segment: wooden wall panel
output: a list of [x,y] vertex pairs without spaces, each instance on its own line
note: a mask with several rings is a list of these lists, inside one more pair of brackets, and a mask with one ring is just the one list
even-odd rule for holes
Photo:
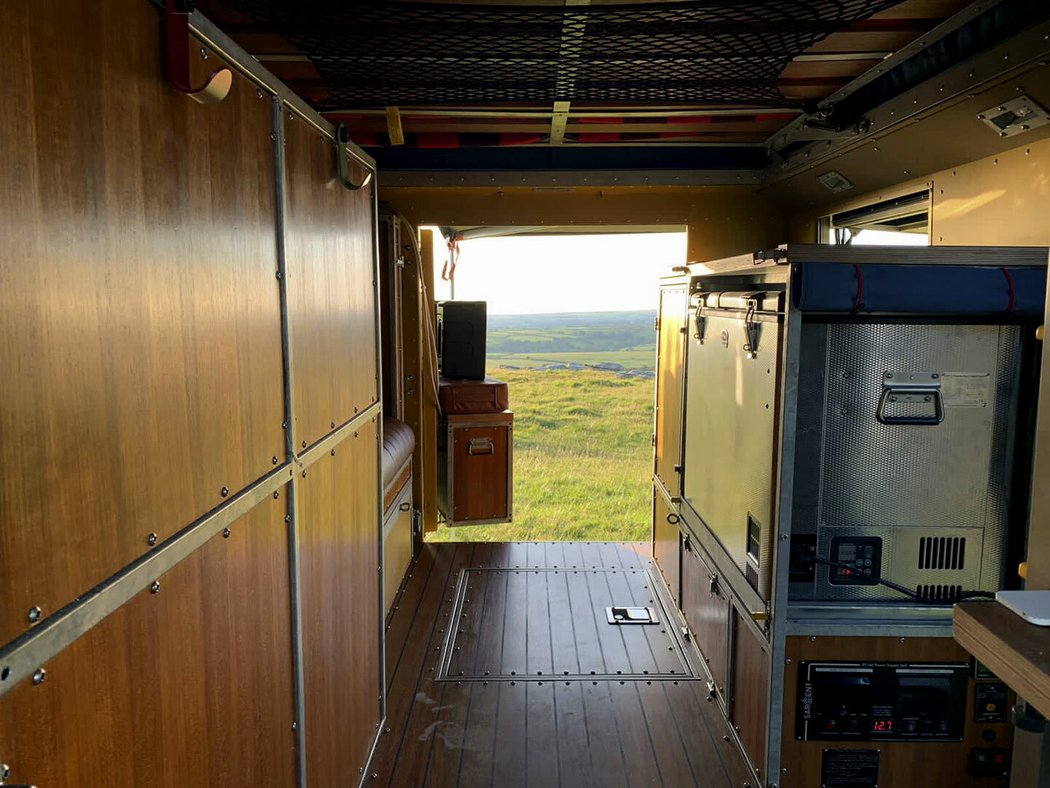
[[460,226],[554,225],[611,226],[682,225],[688,228],[687,260],[692,261],[710,260],[770,247],[783,242],[787,232],[786,215],[790,209],[786,200],[777,202],[755,193],[754,188],[740,186],[682,187],[573,187],[557,192],[521,187],[482,188],[384,187],[381,196],[415,225]]
[[759,638],[742,619],[740,613],[734,609],[732,716],[732,723],[738,732],[746,754],[762,779],[767,777],[763,773],[768,744],[767,737],[767,726],[769,717],[770,659],[767,643]]
[[692,634],[694,642],[701,653],[723,702],[727,697],[728,663],[728,645],[731,607],[725,591],[721,587],[717,574],[711,570],[695,550],[683,550],[681,567],[682,579],[681,609]]
[[[285,113],[287,194],[286,245],[295,409],[295,435],[299,450],[313,443],[376,401],[379,384],[376,371],[373,213],[370,186],[351,193],[338,182],[333,143],[300,117]],[[365,173],[357,172],[353,177],[362,179]]]
[[219,534],[161,578],[159,593],[144,590],[46,665],[46,680],[38,686],[26,680],[0,699],[0,752],[11,769],[10,782],[52,787],[102,785],[120,788],[203,786],[295,786],[295,769],[292,655],[285,495],[278,500],[268,499],[232,526],[229,539]]
[[[414,473],[421,477],[422,495],[416,496],[414,501],[422,513],[423,531],[430,532],[436,530],[438,523],[437,494],[437,456],[439,405],[437,398],[437,380],[436,357],[432,355],[431,360],[423,359],[423,373],[426,377],[421,434],[418,438],[413,463]],[[433,297],[435,284],[434,258],[435,234],[432,230],[420,231],[420,273],[424,294],[421,298],[421,309],[428,309],[431,328],[436,332],[436,316]],[[431,339],[425,339],[423,346],[425,353],[431,346]]]
[[378,534],[379,504],[377,486],[378,421],[374,418],[336,448],[334,455],[321,458],[301,481],[299,509],[306,722],[307,771],[310,786],[344,786],[356,781],[367,759],[380,719],[380,688]]
[[[0,409],[0,456],[8,469],[0,483],[0,643],[6,643],[27,628],[27,611],[36,604],[48,615],[148,550],[148,533],[163,539],[213,507],[272,468],[272,457],[283,457],[281,341],[274,235],[274,195],[271,102],[239,76],[222,104],[203,106],[174,91],[162,75],[160,12],[144,0],[117,0],[101,4],[47,0],[33,4],[5,3],[0,8],[0,70],[5,110],[0,116],[5,188],[0,191],[0,336],[0,363],[7,380]],[[215,67],[215,54],[204,64],[192,46],[197,69]]]
[[[950,638],[914,638],[826,637],[814,638],[792,637],[787,639],[786,654],[791,663],[785,667],[785,709],[781,762],[788,770],[780,776],[783,788],[809,788],[820,783],[822,754],[825,749],[854,749],[870,747],[880,749],[879,786],[883,788],[909,788],[920,784],[929,788],[958,788],[971,785],[999,788],[1008,784],[1010,779],[993,777],[971,778],[966,771],[971,747],[1000,747],[1010,751],[1012,740],[1012,727],[1009,723],[973,724],[974,684],[972,677],[967,691],[966,730],[964,742],[936,742],[932,743],[886,742],[871,743],[818,741],[804,742],[795,739],[795,708],[798,678],[797,664],[801,660],[839,660],[920,662],[931,661],[964,662],[971,659],[970,655]],[[983,731],[990,731],[991,740],[982,739]]]
[[680,532],[677,524],[670,522],[670,518],[677,520],[678,515],[672,513],[664,496],[660,491],[654,489],[653,538],[653,554],[656,565],[659,569],[676,604],[680,604],[681,588],[681,565]]

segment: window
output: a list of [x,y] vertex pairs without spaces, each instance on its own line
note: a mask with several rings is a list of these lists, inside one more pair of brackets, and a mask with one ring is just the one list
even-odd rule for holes
[[856,209],[826,216],[819,222],[820,242],[828,244],[867,245],[909,245],[922,246],[929,245],[929,191],[919,192]]

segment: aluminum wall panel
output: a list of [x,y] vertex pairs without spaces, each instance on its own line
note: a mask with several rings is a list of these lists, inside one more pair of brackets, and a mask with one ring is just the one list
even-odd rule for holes
[[760,335],[757,358],[748,358],[742,348],[745,338],[743,317],[708,312],[703,343],[690,332],[687,363],[684,497],[743,573],[749,574],[748,553],[749,516],[761,529],[758,573],[752,565],[750,579],[763,598],[769,598],[770,538],[773,527],[774,458],[777,366],[782,338],[778,322],[759,322]]
[[[827,557],[831,538],[849,535],[880,536],[883,541],[883,576],[906,585],[943,584],[992,589],[1001,581],[1009,512],[1015,417],[1019,393],[1021,330],[1018,326],[872,323],[806,324],[803,328],[794,532],[818,534],[818,555]],[[888,376],[906,373],[936,373],[943,401],[943,422],[934,425],[886,424],[875,418]],[[921,569],[919,558],[920,538],[966,536],[966,566],[955,571]],[[795,583],[794,598],[897,599],[899,594],[874,586],[828,586],[826,567],[817,567],[816,587]]]

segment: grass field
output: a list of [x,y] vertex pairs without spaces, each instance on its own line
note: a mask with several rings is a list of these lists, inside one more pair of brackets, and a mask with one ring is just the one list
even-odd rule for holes
[[[622,379],[610,373],[589,370],[571,371],[497,370],[499,362],[523,366],[522,360],[501,362],[489,357],[490,374],[509,383],[510,405],[515,414],[513,523],[488,526],[441,527],[427,538],[437,541],[648,540],[650,531],[653,395],[652,380]],[[609,360],[629,366],[622,353],[555,353],[542,358],[586,355],[590,362]],[[645,353],[651,368],[653,350]]]

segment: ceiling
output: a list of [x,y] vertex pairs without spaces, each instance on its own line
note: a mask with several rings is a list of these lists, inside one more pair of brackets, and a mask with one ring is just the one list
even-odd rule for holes
[[202,12],[331,122],[345,124],[351,139],[375,157],[383,173],[442,172],[466,175],[517,172],[523,176],[546,172],[613,173],[628,171],[674,173],[674,183],[748,183],[813,141],[857,132],[872,108],[959,63],[1050,12],[1045,0],[720,0],[621,2],[610,0],[534,0],[530,3],[432,0],[198,0]]

